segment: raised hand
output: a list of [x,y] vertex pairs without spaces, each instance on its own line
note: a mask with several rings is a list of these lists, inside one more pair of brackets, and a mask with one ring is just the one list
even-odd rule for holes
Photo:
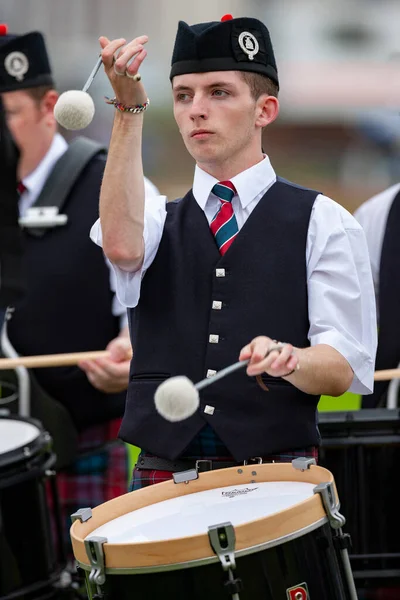
[[140,68],[147,54],[147,52],[144,47],[148,40],[148,36],[142,35],[127,43],[124,37],[110,41],[108,38],[103,36],[99,38],[99,42],[102,49],[101,55],[105,71],[109,79],[118,102],[126,106],[133,106],[142,104],[146,101],[147,97],[144,87],[138,76]]

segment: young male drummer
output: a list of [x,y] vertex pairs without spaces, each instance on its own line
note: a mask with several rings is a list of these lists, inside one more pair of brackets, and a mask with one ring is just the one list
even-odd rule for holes
[[[100,200],[100,219],[91,230],[91,238],[103,247],[117,274],[119,299],[130,309],[130,326],[134,349],[126,408],[119,436],[143,449],[133,476],[133,490],[171,477],[174,472],[197,466],[199,470],[226,467],[245,461],[289,461],[299,455],[316,457],[319,438],[316,415],[320,394],[339,395],[349,389],[357,393],[372,393],[376,342],[376,328],[373,286],[364,233],[356,221],[344,208],[322,194],[279,179],[261,145],[262,131],[279,116],[278,75],[270,36],[265,24],[254,18],[233,18],[228,15],[222,21],[196,24],[179,23],[170,72],[175,118],[187,149],[196,162],[193,187],[183,199],[167,203],[165,196],[145,203],[141,154],[142,126],[149,100],[138,72],[146,56],[147,35],[132,40],[100,38],[104,67],[115,92],[115,119]],[[179,423],[169,423],[156,412],[153,399],[157,386],[169,376],[186,375],[195,383],[239,359],[251,358],[249,366],[203,389],[197,414]]]

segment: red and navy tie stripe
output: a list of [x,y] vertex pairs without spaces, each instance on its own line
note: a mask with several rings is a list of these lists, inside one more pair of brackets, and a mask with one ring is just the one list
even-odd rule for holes
[[213,218],[210,225],[211,230],[215,237],[221,255],[225,254],[235,238],[239,230],[237,222],[231,202],[236,193],[235,186],[229,181],[221,181],[213,186],[212,191],[221,201],[221,207]]
[[17,184],[17,191],[19,196],[21,196],[27,189],[23,182],[21,181],[20,180]]

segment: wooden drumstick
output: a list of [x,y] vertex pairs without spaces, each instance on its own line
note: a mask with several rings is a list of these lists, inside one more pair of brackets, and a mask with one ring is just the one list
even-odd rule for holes
[[90,351],[86,352],[82,352],[57,354],[48,355],[26,356],[22,356],[15,358],[6,358],[0,359],[0,370],[11,369],[21,366],[28,368],[32,368],[55,367],[60,366],[75,365],[82,361],[89,360],[95,360],[101,358],[107,358],[111,355],[109,351]]
[[385,370],[380,370],[375,372],[374,376],[374,380],[377,381],[383,381],[393,379],[399,379],[400,377],[400,369],[387,369]]
[[[67,353],[47,355],[27,356],[22,356],[15,358],[6,358],[0,359],[0,370],[11,369],[19,366],[23,366],[27,368],[36,368],[75,365],[82,361],[89,360],[95,360],[99,358],[107,358],[111,355],[109,351],[90,351],[86,352]],[[207,379],[200,382],[195,386],[199,389],[214,382],[231,371],[246,365],[248,361],[242,361],[223,370],[211,379]],[[400,378],[400,369],[388,369],[374,372],[374,381],[381,381]]]

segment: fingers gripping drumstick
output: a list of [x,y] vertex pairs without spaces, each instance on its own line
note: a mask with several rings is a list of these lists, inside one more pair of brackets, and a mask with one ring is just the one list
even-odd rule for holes
[[[239,369],[246,366],[250,360],[245,360],[233,364],[223,369],[213,376],[202,380],[196,384],[193,384],[190,379],[185,376],[180,376],[172,377],[163,382],[157,389],[154,398],[156,408],[160,415],[170,422],[177,422],[188,418],[196,412],[200,404],[199,395],[200,390]],[[389,370],[376,371],[374,377],[375,381],[379,381],[400,378],[400,369],[391,369]]]

